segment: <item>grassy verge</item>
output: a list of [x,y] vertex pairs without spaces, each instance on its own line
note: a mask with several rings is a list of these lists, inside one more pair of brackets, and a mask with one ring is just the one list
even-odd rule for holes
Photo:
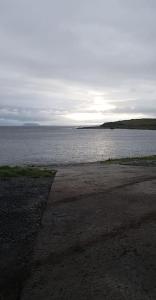
[[102,163],[107,164],[138,164],[143,163],[156,164],[156,155],[153,155],[149,156],[144,156],[134,157],[130,157],[115,159],[111,159],[111,158],[107,160],[103,161],[102,162]]
[[50,170],[42,168],[36,167],[25,167],[13,166],[15,167],[7,166],[0,166],[0,177],[18,177],[23,176],[36,178],[45,177],[53,177],[56,173],[56,171],[54,170]]

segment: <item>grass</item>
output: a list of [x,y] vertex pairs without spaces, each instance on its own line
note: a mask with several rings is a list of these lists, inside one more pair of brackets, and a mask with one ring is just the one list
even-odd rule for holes
[[150,155],[152,156],[147,156],[131,157],[121,158],[117,159],[113,159],[109,158],[109,159],[102,162],[102,163],[109,164],[117,163],[121,164],[128,163],[139,162],[137,163],[142,162],[156,162],[156,155]]
[[53,177],[56,173],[57,172],[53,170],[49,170],[37,167],[30,167],[10,166],[0,166],[0,177],[18,177],[22,176],[35,178],[46,177]]

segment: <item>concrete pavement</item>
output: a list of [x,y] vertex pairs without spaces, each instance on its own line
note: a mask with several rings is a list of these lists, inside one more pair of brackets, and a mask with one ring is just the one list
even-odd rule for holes
[[156,167],[109,165],[103,165],[98,163],[61,167],[59,166],[48,205],[44,215],[42,225],[34,251],[33,266],[32,273],[25,285],[21,295],[22,300],[60,299],[58,300],[71,299],[75,300],[80,299],[113,299],[140,300],[156,298],[156,256],[155,252],[156,246]]

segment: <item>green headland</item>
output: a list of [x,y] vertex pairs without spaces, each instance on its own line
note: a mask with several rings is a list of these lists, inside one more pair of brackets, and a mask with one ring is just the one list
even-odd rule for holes
[[83,127],[80,129],[132,129],[149,130],[156,130],[156,118],[141,118],[143,119],[138,119],[124,120],[120,121],[112,122],[103,123],[103,124],[99,126]]

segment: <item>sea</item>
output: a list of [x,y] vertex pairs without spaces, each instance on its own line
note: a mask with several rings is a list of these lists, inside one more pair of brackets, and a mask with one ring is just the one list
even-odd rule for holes
[[82,163],[90,162],[101,161],[111,158],[117,158],[133,156],[151,155],[156,154],[156,131],[148,130],[139,130],[113,129],[115,130],[107,129],[78,129],[75,127],[71,127],[37,126],[31,127],[27,126],[15,127],[4,126],[0,128],[0,165],[5,165],[9,164],[13,165],[22,164],[45,165],[54,165]]

